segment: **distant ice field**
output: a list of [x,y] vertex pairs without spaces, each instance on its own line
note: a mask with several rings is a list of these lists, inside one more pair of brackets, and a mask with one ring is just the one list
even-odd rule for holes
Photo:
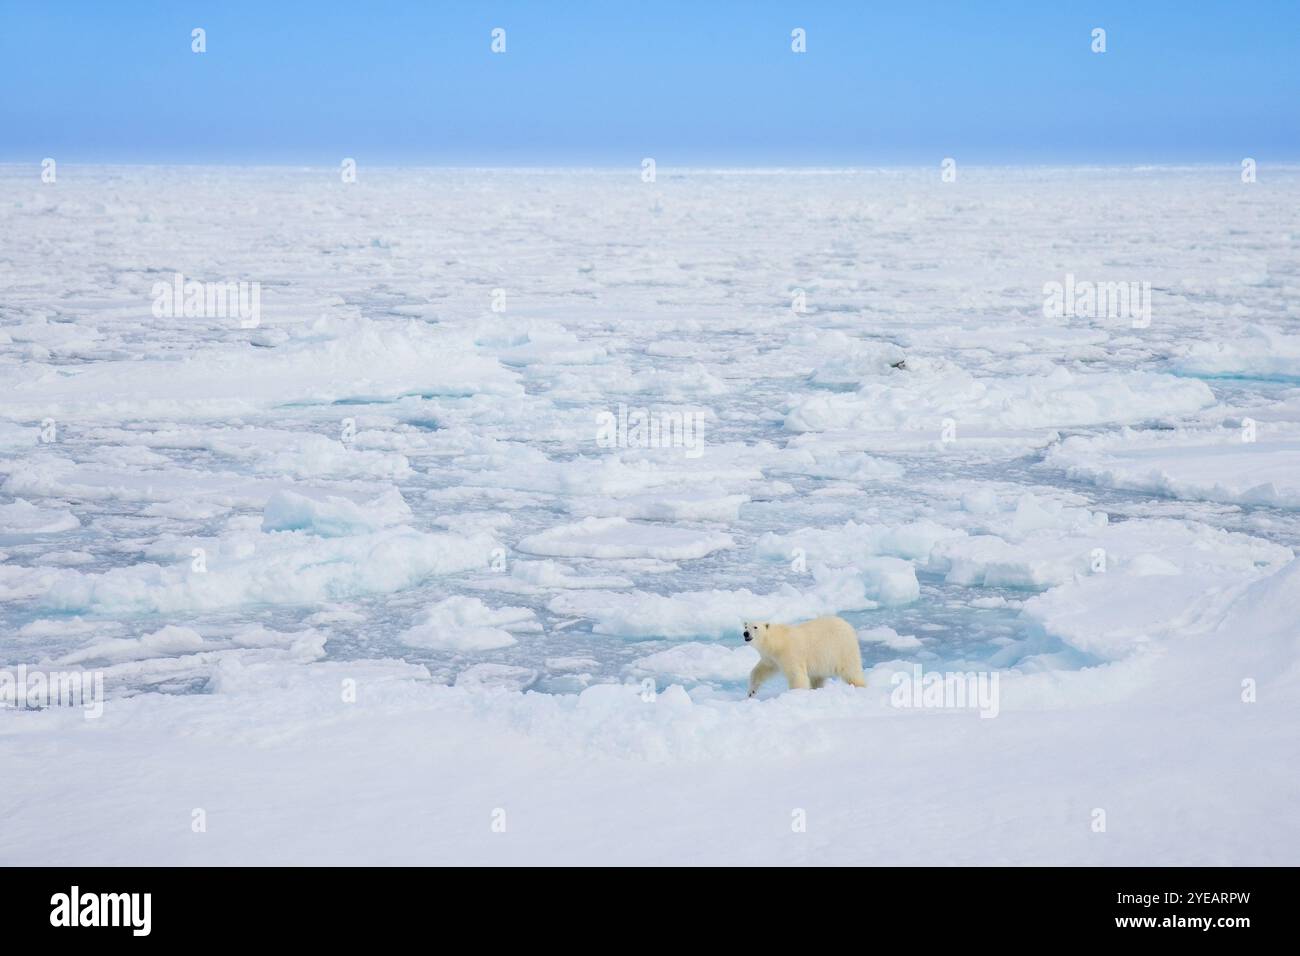
[[[740,639],[740,621],[841,614],[859,629],[867,669],[911,666],[1068,672],[1106,665],[1215,622],[1226,600],[1288,563],[1300,533],[1300,169],[1272,169],[1248,186],[1230,169],[963,169],[954,184],[927,170],[665,170],[647,184],[637,170],[499,171],[362,168],[352,185],[331,170],[61,166],[52,186],[26,168],[0,166],[0,663],[104,668],[112,693],[206,693],[229,661],[286,665],[395,659],[426,667],[432,682],[570,694],[607,682],[680,683],[700,699],[742,697],[753,656]],[[1050,314],[1046,284],[1145,283],[1150,315]],[[258,321],[158,304],[179,273],[183,282],[258,284]],[[666,447],[642,447],[626,416],[668,423]]]

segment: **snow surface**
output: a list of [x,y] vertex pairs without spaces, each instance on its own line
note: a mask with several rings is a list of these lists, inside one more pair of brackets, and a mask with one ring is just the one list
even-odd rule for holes
[[[67,709],[0,711],[2,863],[476,862],[1295,863],[1300,860],[1300,564],[1300,170],[1276,169],[1247,187],[1232,169],[972,169],[948,185],[930,171],[661,171],[655,185],[619,171],[376,170],[346,186],[332,170],[62,167],[55,186],[22,167],[0,167],[0,668],[86,668],[103,673],[108,700],[98,720]],[[742,619],[797,620],[833,612],[858,627],[869,687],[788,692],[779,677],[749,701]],[[201,281],[260,281],[263,322],[151,314],[151,286],[177,272]],[[1044,316],[1042,286],[1070,274],[1098,281],[1150,281],[1152,322]],[[997,674],[999,714],[897,707],[892,680],[915,668]],[[701,447],[597,442],[597,419],[623,406],[655,413],[708,412]]]

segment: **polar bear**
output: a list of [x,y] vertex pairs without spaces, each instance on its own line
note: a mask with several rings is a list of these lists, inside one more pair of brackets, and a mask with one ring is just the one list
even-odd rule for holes
[[854,628],[843,619],[835,616],[826,616],[800,624],[789,625],[759,622],[744,622],[743,637],[757,649],[761,658],[750,674],[749,696],[754,697],[763,682],[778,671],[783,672],[791,689],[819,689],[827,678],[837,677],[856,687],[865,687],[865,681],[858,638]]

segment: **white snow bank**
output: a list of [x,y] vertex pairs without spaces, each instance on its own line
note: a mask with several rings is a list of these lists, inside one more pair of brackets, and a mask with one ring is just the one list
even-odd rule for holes
[[221,418],[296,403],[326,403],[343,400],[390,399],[412,394],[519,396],[522,390],[514,375],[489,356],[482,355],[468,333],[411,320],[388,321],[360,318],[323,318],[305,326],[289,328],[287,340],[276,346],[201,352],[179,358],[163,353],[126,364],[108,360],[79,366],[34,364],[3,369],[4,388],[0,390],[0,415],[14,419],[112,419],[116,420]]
[[0,505],[0,535],[30,535],[58,533],[76,529],[82,523],[71,511],[64,509],[43,508],[22,499],[18,499],[10,503]]
[[570,512],[598,517],[618,517],[669,522],[674,521],[699,521],[732,522],[737,521],[740,507],[750,500],[750,495],[721,493],[705,489],[694,489],[687,491],[664,491],[651,494],[631,495],[616,498],[598,497],[582,497],[570,499],[565,505]]
[[460,461],[478,472],[466,483],[469,488],[510,489],[579,498],[590,496],[619,499],[650,493],[680,495],[743,493],[752,483],[763,480],[763,467],[770,461],[769,447],[734,444],[706,444],[699,458],[686,458],[679,449],[634,449],[558,460],[552,459],[536,447],[500,442]]
[[565,566],[550,560],[538,561],[514,561],[510,568],[510,574],[512,578],[538,589],[556,588],[563,589],[608,588],[624,588],[632,586],[632,580],[616,575],[588,575],[578,574]]
[[724,533],[657,525],[633,523],[621,517],[588,517],[579,522],[556,527],[524,538],[517,544],[518,550],[529,554],[609,559],[646,558],[673,561],[697,559],[733,545],[731,537]]
[[[1058,585],[1024,603],[1022,613],[1046,632],[1078,650],[1102,659],[1112,660],[1205,631],[1217,624],[1225,610],[1249,585],[1293,561],[1290,549],[1247,535],[1232,533],[1189,522],[1166,520],[1143,520],[1109,525],[1091,541],[1103,548],[1104,569],[1085,571],[1083,562],[1052,546],[1032,570],[1040,581],[1050,577]],[[985,565],[985,580],[995,565]]]
[[877,381],[865,381],[854,394],[816,395],[793,400],[785,419],[785,428],[796,433],[851,429],[927,431],[939,436],[945,419],[953,419],[958,443],[964,428],[1044,429],[1114,422],[1127,423],[1191,414],[1214,403],[1213,393],[1203,382],[1148,372],[1075,373],[1061,367],[1045,375],[1019,375],[1000,377],[976,377],[960,367],[941,362],[922,363],[909,361],[909,371]]
[[456,679],[455,686],[462,689],[503,691],[508,692],[519,692],[525,690],[537,680],[539,673],[534,669],[521,666],[487,662],[472,665],[459,673]]
[[904,474],[904,468],[899,464],[860,452],[842,450],[824,446],[795,446],[783,448],[765,463],[764,469],[769,475],[790,475],[857,482],[877,481],[897,479]]
[[[68,569],[14,569],[8,582],[0,574],[0,584],[27,588],[43,607],[69,612],[90,612],[107,615],[158,614],[260,605],[309,605],[404,589],[434,575],[485,567],[498,541],[489,535],[428,534],[405,528],[386,529],[339,538],[323,538],[300,531],[264,533],[238,528],[219,538],[175,539],[157,553],[177,563],[132,565],[99,573],[84,573]],[[203,548],[202,571],[198,570],[194,548]]]
[[1193,375],[1300,379],[1300,335],[1289,334],[1276,328],[1259,324],[1249,324],[1244,329],[1234,330],[1232,335],[1210,340],[1193,341],[1174,364],[1180,371]]
[[63,656],[58,663],[67,665],[90,661],[100,661],[115,662],[140,660],[161,657],[173,657],[201,650],[204,645],[202,637],[190,628],[168,625],[155,632],[137,638],[115,639],[93,642],[80,650]]
[[40,429],[11,422],[0,421],[0,449],[7,451],[24,450],[34,448],[39,443],[41,434]]
[[1022,612],[1046,631],[1072,647],[1103,660],[1114,660],[1157,647],[1163,641],[1203,632],[1216,621],[1244,587],[1241,575],[1226,578],[1221,574],[1205,572],[1172,572],[1162,568],[1156,575],[1114,573],[1083,579],[1052,589],[1025,602]]
[[923,642],[914,635],[901,635],[891,627],[885,626],[877,626],[857,633],[861,642],[882,644],[892,650],[906,651],[914,650],[923,646]]
[[273,428],[212,426],[163,426],[146,429],[99,428],[89,429],[85,437],[115,449],[144,448],[206,451],[262,475],[396,480],[409,477],[413,472],[405,455],[394,451],[364,447],[368,434],[363,432],[347,443],[341,440],[344,411],[339,412],[339,423],[329,423],[340,431],[332,437],[316,433]]
[[1117,434],[1094,437],[1073,436],[1051,449],[1043,461],[1047,467],[1063,469],[1069,477],[1112,488],[1143,491],[1177,498],[1300,509],[1300,427],[1283,423],[1257,422],[1252,433],[1239,427],[1161,431],[1125,429]]
[[475,344],[490,349],[502,363],[509,366],[550,365],[583,365],[602,361],[606,356],[606,350],[600,346],[581,342],[578,336],[557,323],[529,318],[522,325],[516,321],[485,320],[478,323],[475,333]]
[[313,629],[287,632],[273,630],[260,625],[240,626],[232,632],[214,632],[205,637],[193,628],[169,625],[134,638],[104,637],[118,626],[107,622],[79,622],[82,626],[65,630],[43,629],[43,634],[94,635],[84,646],[55,658],[57,666],[92,665],[103,671],[106,685],[112,694],[118,687],[165,683],[169,681],[206,681],[214,679],[222,668],[236,660],[271,661],[298,665],[323,658],[326,636]]
[[742,681],[747,679],[750,672],[759,659],[758,653],[751,646],[726,647],[711,643],[686,643],[639,658],[632,663],[630,670],[636,674],[648,674],[690,681]]
[[1012,540],[994,535],[973,535],[944,542],[935,547],[929,563],[930,569],[945,574],[948,581],[968,586],[989,586],[1040,589],[1069,583],[1077,577],[1101,573],[1121,572],[1130,563],[1154,555],[1184,571],[1249,572],[1258,567],[1275,566],[1290,559],[1291,550],[1259,538],[1220,530],[1195,522],[1164,519],[1140,519],[1113,523],[1100,522],[1064,532],[1056,528],[1037,529]]
[[862,577],[866,594],[881,606],[889,607],[905,605],[916,601],[920,595],[920,587],[912,564],[902,559],[890,557],[881,557],[862,560],[848,566],[849,570],[856,570]]
[[366,533],[409,522],[413,514],[398,489],[391,488],[371,501],[360,504],[344,497],[316,494],[311,495],[287,490],[277,491],[269,498],[264,511],[261,527],[264,532],[285,531],[305,531],[321,537],[336,537],[360,533]]
[[445,599],[423,611],[414,626],[403,632],[400,639],[408,646],[460,652],[489,650],[513,645],[517,640],[509,631],[536,631],[541,629],[532,610],[521,607],[490,608],[477,598],[456,595]]
[[161,469],[127,469],[80,463],[57,455],[19,460],[14,463],[2,487],[9,494],[37,497],[54,497],[101,501],[109,500],[164,503],[179,514],[210,513],[233,507],[262,507],[274,492],[289,485],[287,481],[268,478],[255,478],[231,472],[204,471],[180,467]]
[[895,526],[847,521],[843,526],[824,528],[803,528],[786,534],[764,533],[756,543],[756,551],[760,556],[774,560],[789,560],[797,553],[802,553],[806,560],[841,566],[864,562],[881,555],[914,560],[927,560],[938,542],[965,536],[965,531],[944,526],[930,519],[919,520]]
[[809,378],[813,384],[828,387],[857,387],[865,378],[892,374],[894,365],[905,362],[906,354],[902,348],[891,343],[875,342],[846,342],[846,348],[833,353],[820,362]]

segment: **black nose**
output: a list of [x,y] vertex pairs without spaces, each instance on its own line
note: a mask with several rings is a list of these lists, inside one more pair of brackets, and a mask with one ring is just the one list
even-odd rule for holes
[[750,632],[749,634],[748,630],[744,631],[744,638],[747,642],[751,640]]

